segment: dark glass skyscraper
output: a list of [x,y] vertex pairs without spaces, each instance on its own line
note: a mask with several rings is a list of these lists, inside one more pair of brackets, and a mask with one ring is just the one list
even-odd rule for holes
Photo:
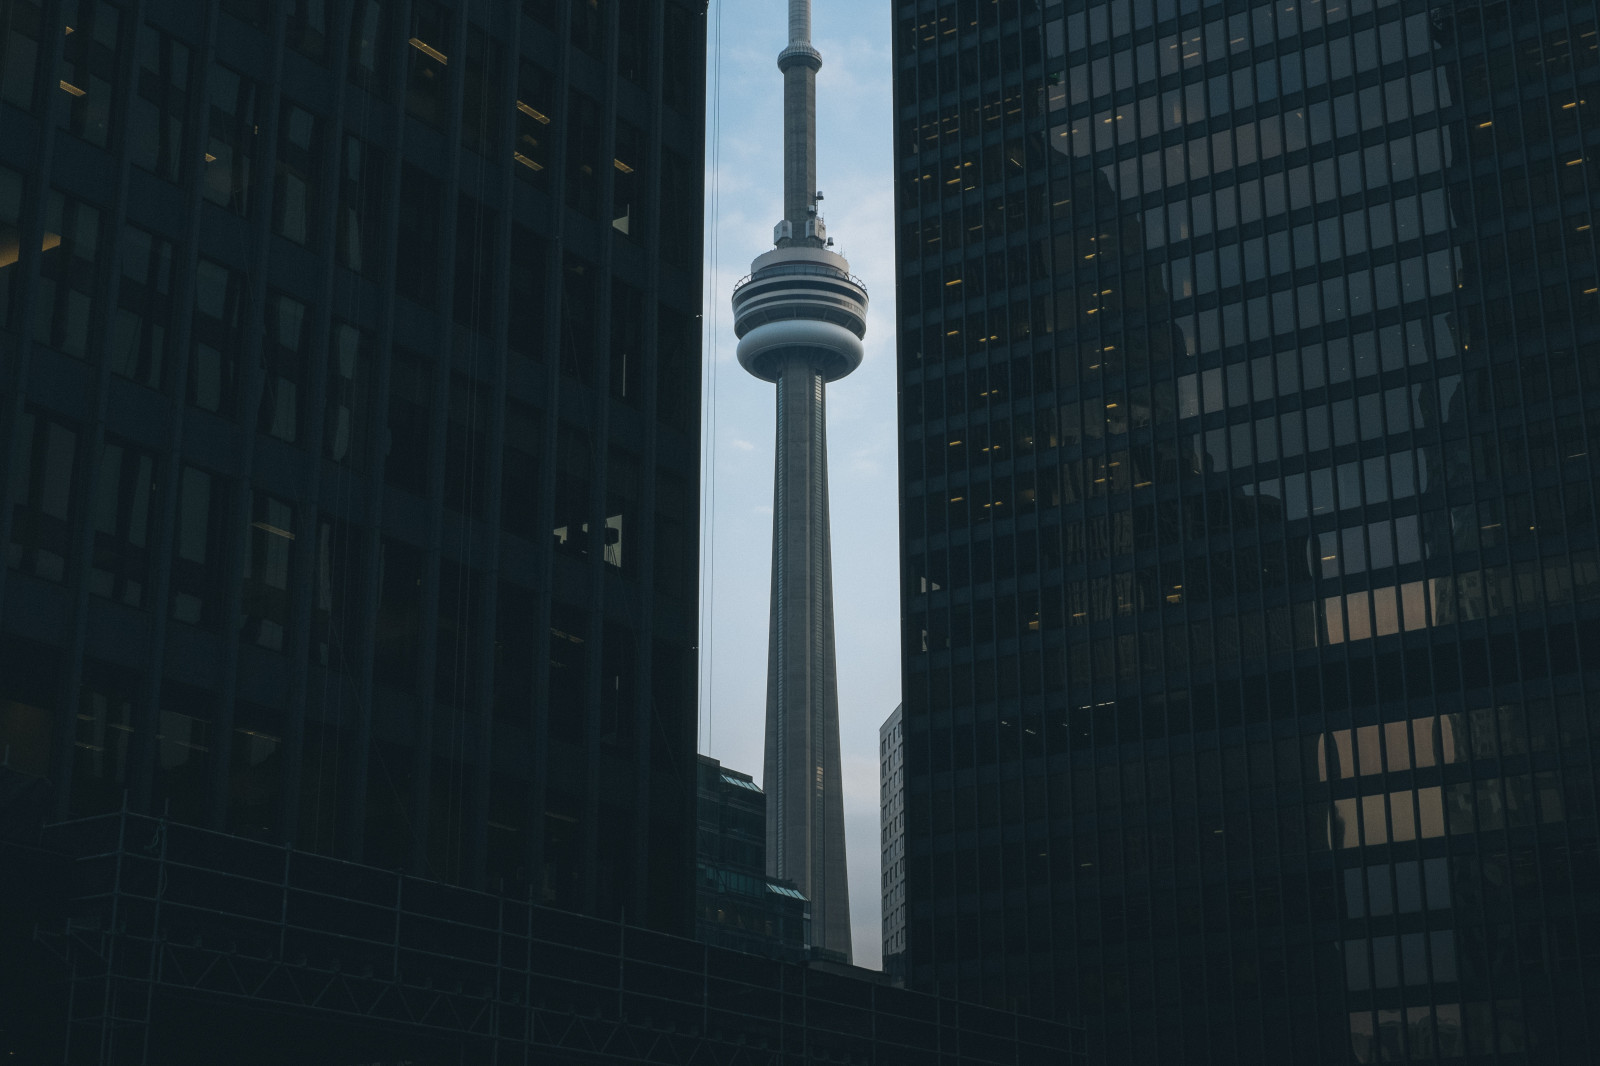
[[694,659],[704,32],[700,5],[522,3],[8,0],[0,4],[0,425],[6,463],[0,526],[0,748],[47,821],[129,808],[312,851],[684,933],[691,931],[695,776]]
[[1105,1055],[1136,1063],[1593,1062],[1600,1050],[1591,1008],[1600,987],[1600,842],[1594,795],[1600,712],[1600,569],[1594,507],[1600,432],[1600,288],[1592,227],[1600,190],[1600,56],[1593,5],[1324,0],[1253,3],[966,1],[895,5],[896,139],[905,647],[906,963],[913,986],[1085,1018]]

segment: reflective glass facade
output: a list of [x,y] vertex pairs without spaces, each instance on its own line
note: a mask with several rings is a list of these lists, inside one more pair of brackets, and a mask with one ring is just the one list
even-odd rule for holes
[[904,741],[902,727],[902,707],[898,707],[880,726],[880,881],[883,972],[903,979],[906,919],[905,878],[905,824]]
[[812,946],[809,900],[790,882],[767,876],[766,794],[750,775],[734,770],[705,755],[698,756],[696,911],[695,938],[705,944],[791,961],[809,959]]
[[28,793],[46,821],[129,808],[306,850],[685,934],[692,930],[700,299],[704,14],[700,3],[222,0],[0,0],[0,546],[0,751],[8,751],[6,797]]
[[895,6],[908,916],[906,962],[912,986],[1086,1019],[1102,1052],[1125,1062],[1593,1062],[1600,1035],[1588,1013],[1600,986],[1600,877],[1593,737],[1600,724],[1600,567],[1593,510],[1600,435],[1600,289],[1592,224],[1600,192],[1600,55],[1592,4],[1325,0],[1249,3],[972,1]]

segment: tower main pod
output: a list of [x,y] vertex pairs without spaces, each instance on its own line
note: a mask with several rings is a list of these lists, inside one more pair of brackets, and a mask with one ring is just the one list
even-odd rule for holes
[[867,293],[843,257],[829,250],[815,183],[815,78],[822,60],[810,43],[810,0],[789,0],[789,38],[777,61],[784,78],[784,218],[774,229],[774,249],[754,259],[751,274],[734,288],[733,303],[739,362],[751,373],[778,386],[769,662],[764,769],[769,875],[793,881],[811,901],[813,946],[849,961],[852,956],[844,832],[832,593],[825,422],[825,385],[853,371],[862,362]]

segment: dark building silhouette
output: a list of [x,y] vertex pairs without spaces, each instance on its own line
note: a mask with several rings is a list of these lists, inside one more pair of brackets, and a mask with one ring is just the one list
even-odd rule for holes
[[1593,505],[1600,437],[1600,305],[1594,239],[1600,62],[1593,5],[1387,2],[1237,3],[968,1],[895,5],[896,147],[904,587],[907,972],[911,987],[1042,1013],[1082,1014],[1097,1053],[1128,1063],[1594,1062],[1600,1043],[1591,1008],[1600,976],[1600,836],[1594,800],[1600,577]]
[[[708,945],[647,929],[131,813],[118,813],[51,825],[42,840],[73,885],[72,920],[39,929],[40,945],[70,963],[67,1008],[74,1022],[68,1063],[395,1064],[426,1066],[506,1061],[556,1066],[714,1062],[772,1066],[809,1062],[1019,1066],[1085,1061],[1083,1030],[892,987],[879,974],[834,963],[792,964]],[[58,1047],[50,1057],[17,1052],[19,1062],[63,1062]],[[0,844],[0,858],[23,857],[8,841]]]
[[767,876],[766,794],[750,775],[725,767],[718,761],[702,754],[698,758],[698,823],[695,937],[703,943],[795,962],[811,957],[810,901],[792,883]]
[[537,1063],[1082,1061],[1082,1031],[885,986],[851,967],[788,963],[696,944],[695,588],[705,8],[696,2],[520,3],[0,0],[0,695],[0,1058],[19,1063]]
[[[695,657],[705,21],[699,2],[523,3],[9,0],[0,6],[0,545],[0,794],[14,838],[41,824],[125,809],[334,858],[687,936],[693,932]],[[8,926],[4,990],[35,981],[9,963],[30,932]]]
[[902,707],[898,707],[880,726],[880,852],[882,955],[884,972],[904,980],[905,917],[905,886],[904,737],[902,729]]

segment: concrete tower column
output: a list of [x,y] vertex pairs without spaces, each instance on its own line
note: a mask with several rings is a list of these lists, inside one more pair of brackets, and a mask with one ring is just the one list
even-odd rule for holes
[[843,257],[829,250],[815,187],[815,78],[822,61],[810,44],[810,0],[789,0],[789,42],[777,60],[784,79],[784,218],[774,230],[775,249],[755,258],[750,275],[736,286],[733,297],[739,361],[750,373],[777,384],[773,544],[764,784],[767,794],[767,867],[770,876],[793,881],[811,902],[813,950],[849,961],[852,955],[842,802],[841,761],[833,618],[825,416],[825,384],[851,373],[862,360],[868,294]]

